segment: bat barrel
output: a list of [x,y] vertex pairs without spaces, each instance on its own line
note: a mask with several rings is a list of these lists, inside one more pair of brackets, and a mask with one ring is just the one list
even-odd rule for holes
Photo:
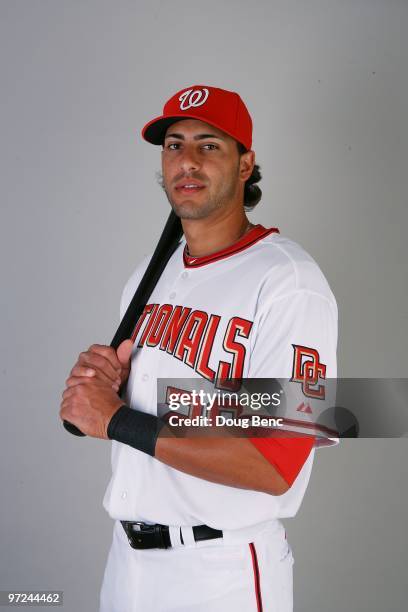
[[[121,343],[125,340],[131,338],[133,331],[138,320],[166,265],[178,246],[183,232],[180,219],[172,211],[169,216],[161,236],[147,268],[137,289],[123,317],[110,345],[116,350]],[[77,427],[64,419],[63,424],[65,429],[70,433],[77,436],[86,436]]]

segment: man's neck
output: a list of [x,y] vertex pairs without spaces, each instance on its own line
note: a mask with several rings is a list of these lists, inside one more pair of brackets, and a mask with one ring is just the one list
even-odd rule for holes
[[236,242],[246,234],[252,226],[245,214],[244,209],[239,214],[235,213],[216,220],[212,219],[182,219],[183,230],[186,240],[189,255],[193,257],[202,257],[213,254],[230,246]]

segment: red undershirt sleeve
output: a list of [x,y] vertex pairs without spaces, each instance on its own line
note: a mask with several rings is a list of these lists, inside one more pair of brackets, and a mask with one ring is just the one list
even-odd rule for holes
[[292,486],[309,455],[313,447],[316,438],[312,436],[303,436],[305,437],[289,438],[248,438],[263,456],[274,466],[290,487]]

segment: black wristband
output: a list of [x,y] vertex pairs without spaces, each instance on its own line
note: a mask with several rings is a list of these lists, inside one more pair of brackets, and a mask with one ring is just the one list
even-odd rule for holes
[[141,451],[154,457],[157,438],[164,423],[156,416],[136,410],[130,408],[126,405],[122,405],[112,417],[107,428],[107,434],[109,438],[129,445],[136,449]]

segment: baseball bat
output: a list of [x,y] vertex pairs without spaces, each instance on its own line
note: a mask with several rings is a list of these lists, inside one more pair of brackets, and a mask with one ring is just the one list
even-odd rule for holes
[[[175,251],[179,243],[183,233],[180,219],[171,211],[158,243],[139,285],[128,307],[110,344],[110,346],[116,350],[122,341],[130,338],[138,320],[143,311],[146,304],[170,258]],[[78,436],[86,436],[77,427],[68,421],[64,420],[63,423],[66,430],[72,434]]]

